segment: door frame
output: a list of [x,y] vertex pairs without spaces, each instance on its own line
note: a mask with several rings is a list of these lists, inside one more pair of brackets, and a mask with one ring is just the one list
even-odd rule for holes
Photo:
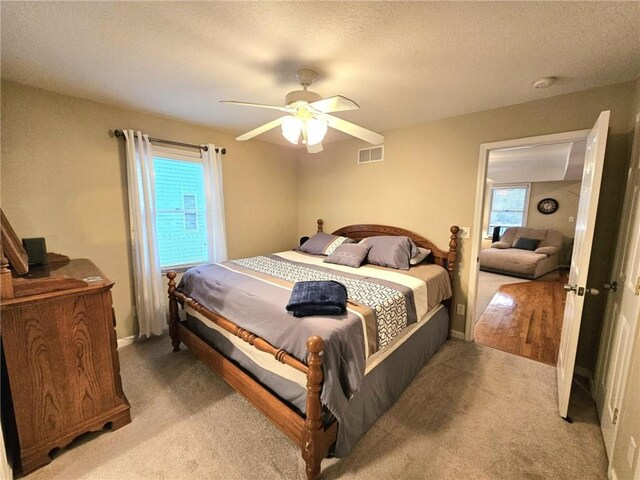
[[524,147],[532,145],[548,145],[552,144],[582,141],[586,140],[591,130],[587,129],[521,138],[480,144],[480,147],[473,226],[471,230],[471,257],[468,288],[467,311],[464,337],[466,341],[473,341],[474,333],[479,273],[479,253],[481,249],[484,206],[484,201],[486,190],[486,182],[488,161],[490,152],[494,150],[507,148]]

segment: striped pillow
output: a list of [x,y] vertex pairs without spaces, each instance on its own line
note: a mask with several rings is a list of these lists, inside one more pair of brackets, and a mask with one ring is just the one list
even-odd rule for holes
[[348,238],[324,233],[320,232],[309,239],[299,247],[299,250],[303,252],[318,255],[330,255],[339,245],[350,243],[355,243],[354,241]]

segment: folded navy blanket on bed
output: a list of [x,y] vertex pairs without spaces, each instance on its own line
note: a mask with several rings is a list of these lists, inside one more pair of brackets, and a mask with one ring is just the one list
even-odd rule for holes
[[310,281],[298,282],[294,285],[290,299],[286,309],[296,317],[300,317],[318,315],[340,315],[346,312],[347,292],[346,287],[340,282],[332,281]]

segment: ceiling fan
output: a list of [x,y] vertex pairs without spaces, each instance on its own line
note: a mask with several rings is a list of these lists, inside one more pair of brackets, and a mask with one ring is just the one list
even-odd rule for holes
[[322,143],[328,127],[341,131],[355,137],[376,145],[383,143],[384,136],[332,115],[329,113],[357,109],[361,108],[353,101],[340,95],[324,98],[318,94],[307,89],[318,75],[313,69],[301,69],[296,72],[296,76],[302,86],[302,90],[296,90],[288,93],[285,98],[285,106],[279,106],[233,101],[220,101],[222,103],[278,110],[287,114],[237,137],[237,141],[245,141],[281,125],[283,136],[293,144],[298,144],[301,138],[309,153],[317,153],[323,150]]

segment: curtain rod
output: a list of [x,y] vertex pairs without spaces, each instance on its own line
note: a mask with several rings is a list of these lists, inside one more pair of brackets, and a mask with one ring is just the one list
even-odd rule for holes
[[[191,144],[162,139],[149,137],[149,140],[152,142],[161,143],[178,146],[197,149],[201,149],[208,152],[208,147],[205,145],[201,145]],[[116,129],[114,132],[114,136],[118,138],[125,138],[123,131]],[[224,156],[226,153],[226,148],[222,148],[221,152]],[[214,152],[219,153],[220,149],[216,147]]]

